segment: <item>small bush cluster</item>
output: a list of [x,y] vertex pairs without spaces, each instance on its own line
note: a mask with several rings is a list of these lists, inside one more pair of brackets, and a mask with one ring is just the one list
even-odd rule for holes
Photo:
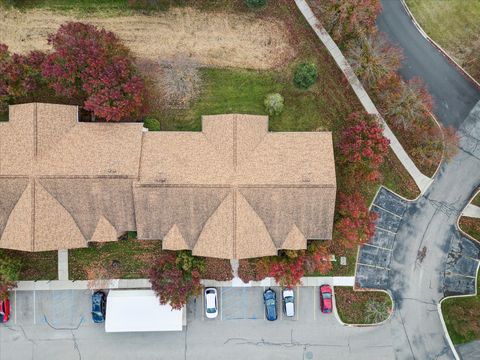
[[302,63],[297,66],[294,73],[294,78],[293,80],[295,85],[299,88],[303,89],[307,89],[311,86],[316,82],[318,77],[318,73],[317,66],[312,63]]
[[245,3],[248,7],[253,8],[260,8],[265,6],[267,2],[267,0],[244,0]]
[[160,123],[159,120],[151,118],[148,118],[144,120],[144,127],[148,129],[150,131],[160,131],[161,129]]
[[273,94],[269,94],[265,97],[264,104],[267,113],[272,116],[274,115],[278,115],[283,111],[284,105],[284,99],[282,95],[278,93],[271,93]]

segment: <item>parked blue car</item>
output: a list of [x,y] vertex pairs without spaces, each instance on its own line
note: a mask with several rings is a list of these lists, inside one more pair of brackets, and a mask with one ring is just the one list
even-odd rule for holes
[[106,294],[102,291],[96,291],[92,296],[92,320],[96,323],[102,323],[105,321],[106,311]]
[[275,291],[269,288],[269,289],[265,290],[264,294],[263,295],[265,307],[266,316],[266,320],[273,321],[277,320],[277,312],[276,295]]

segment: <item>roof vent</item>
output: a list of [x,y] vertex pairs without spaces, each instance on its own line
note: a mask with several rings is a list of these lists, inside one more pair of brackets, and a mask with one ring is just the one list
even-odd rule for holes
[[154,181],[158,183],[162,183],[162,184],[166,182],[167,180],[167,179],[164,173],[160,172],[154,180]]
[[302,176],[302,182],[306,183],[310,183],[311,181],[312,175],[311,173],[307,173]]
[[112,174],[118,173],[117,172],[117,170],[110,168],[108,170],[107,168],[107,173]]

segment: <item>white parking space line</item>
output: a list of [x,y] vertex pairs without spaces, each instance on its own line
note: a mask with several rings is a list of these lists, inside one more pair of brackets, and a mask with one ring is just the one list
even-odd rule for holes
[[33,322],[35,326],[36,323],[36,293],[34,289],[33,291]]
[[297,298],[296,305],[297,303],[296,310],[296,318],[297,322],[299,319],[299,312],[300,296],[300,287],[296,286],[297,290],[296,292],[297,294]]
[[313,293],[313,317],[315,321],[316,319],[316,300],[315,291],[315,287],[312,287]]
[[16,296],[17,292],[18,291],[14,290],[14,323],[17,324],[17,298]]
[[220,296],[220,315],[221,313],[220,319],[223,320],[223,289],[224,288],[220,287],[219,298]]
[[[263,319],[266,320],[266,312],[264,308],[263,315]],[[263,286],[262,301],[264,301],[263,299],[263,295],[265,291],[265,286]]]

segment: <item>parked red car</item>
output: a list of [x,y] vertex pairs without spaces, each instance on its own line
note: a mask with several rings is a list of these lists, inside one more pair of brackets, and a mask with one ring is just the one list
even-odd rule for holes
[[10,312],[10,304],[8,298],[4,299],[5,300],[0,301],[0,323],[4,323],[8,321],[9,320]]
[[324,285],[320,286],[320,308],[323,314],[324,313],[331,313],[332,311],[333,306],[332,299],[332,290],[330,286],[328,285]]

